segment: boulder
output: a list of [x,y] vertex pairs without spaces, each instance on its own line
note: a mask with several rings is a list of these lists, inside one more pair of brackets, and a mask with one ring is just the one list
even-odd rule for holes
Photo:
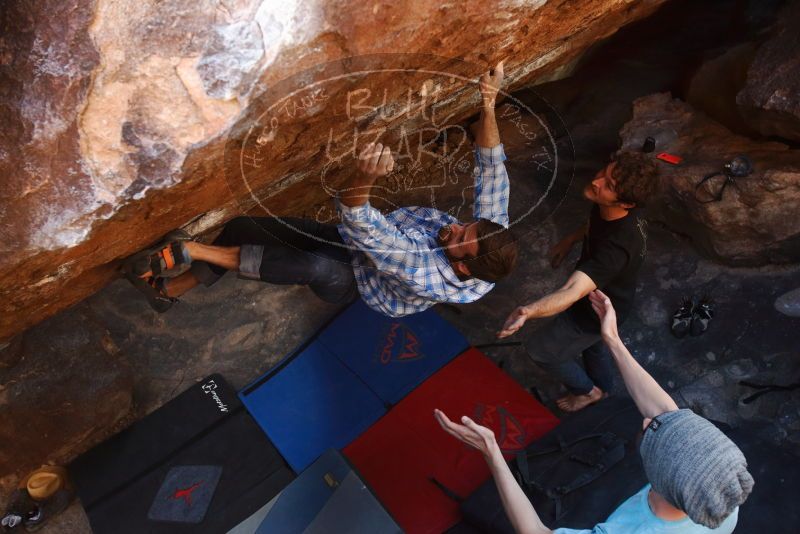
[[776,310],[785,315],[792,317],[800,317],[800,288],[796,288],[781,295],[775,300],[774,306]]
[[[800,259],[800,219],[796,214],[800,199],[800,150],[792,150],[785,144],[774,142],[757,142],[732,132],[666,92],[637,99],[633,105],[633,118],[621,129],[622,149],[640,150],[647,136],[656,138],[656,154],[666,152],[680,156],[683,161],[677,165],[660,162],[663,192],[650,209],[649,218],[659,221],[674,231],[689,237],[699,250],[707,256],[733,266],[756,266],[768,264],[797,263]],[[708,174],[722,170],[725,163],[742,153],[752,161],[754,171],[747,177],[737,179],[726,187],[720,201],[705,203],[699,201],[711,199],[725,179],[717,176],[696,191],[697,184]]]
[[17,362],[7,368],[0,367],[0,411],[2,423],[0,427],[0,478],[12,474],[20,475],[47,462],[62,464],[110,435],[116,425],[128,415],[132,406],[133,379],[131,369],[106,330],[85,308],[79,308],[47,320],[17,337],[0,352],[0,361]]
[[739,111],[750,126],[766,136],[776,136],[795,141],[800,141],[800,34],[796,31],[800,20],[800,2],[794,0],[781,13],[772,36],[760,46],[748,68],[744,86],[736,96]]
[[[486,3],[362,2],[351,0],[279,3],[255,0],[44,0],[35,3],[7,0],[1,9],[0,64],[0,173],[6,178],[0,196],[0,342],[87,296],[116,277],[118,261],[180,226],[201,234],[244,212],[313,215],[330,220],[330,196],[349,171],[347,144],[370,127],[394,141],[402,140],[401,126],[424,147],[441,136],[419,121],[434,108],[439,118],[455,125],[477,110],[475,78],[500,58],[506,58],[509,90],[565,74],[586,49],[628,23],[653,13],[664,0],[637,3],[597,0]],[[406,176],[387,202],[401,204],[413,184],[427,187],[441,176]],[[341,141],[333,158],[326,148]],[[361,98],[348,106],[348,95]],[[370,72],[349,76],[363,67]],[[414,118],[415,109],[429,110]],[[342,165],[330,169],[332,158]]]
[[742,116],[742,112],[736,101],[737,96],[746,83],[748,69],[758,48],[757,43],[746,42],[735,46],[715,50],[713,56],[705,60],[693,75],[686,93],[686,101],[695,109],[704,113],[734,132],[752,137],[759,137],[760,133]]

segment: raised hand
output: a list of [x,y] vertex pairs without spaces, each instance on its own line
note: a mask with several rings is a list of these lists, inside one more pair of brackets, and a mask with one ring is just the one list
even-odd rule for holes
[[496,98],[504,77],[504,70],[503,61],[500,61],[495,67],[494,69],[482,75],[479,81],[479,88],[483,102],[484,107],[493,108],[495,107]]
[[488,428],[477,424],[467,416],[463,416],[461,420],[463,424],[458,424],[451,421],[444,413],[435,408],[434,415],[442,428],[449,434],[455,437],[464,443],[480,451],[484,456],[488,457],[495,452],[498,447],[494,433]]
[[504,338],[513,334],[521,328],[525,323],[528,317],[526,308],[523,305],[515,309],[507,318],[502,329],[496,334],[498,338]]
[[617,316],[609,297],[599,290],[594,290],[588,295],[593,309],[600,319],[601,327],[601,335],[606,343],[619,339],[617,324]]
[[379,143],[368,143],[359,155],[356,163],[357,169],[340,193],[339,199],[343,205],[351,207],[361,206],[369,201],[372,188],[377,178],[384,176],[393,170],[394,162],[390,148]]
[[390,148],[379,143],[368,143],[358,158],[357,168],[360,173],[373,181],[378,178],[386,175],[393,170],[394,162]]

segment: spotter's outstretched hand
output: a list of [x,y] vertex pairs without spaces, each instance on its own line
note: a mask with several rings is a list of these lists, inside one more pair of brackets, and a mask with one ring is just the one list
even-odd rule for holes
[[617,324],[617,318],[615,310],[608,296],[599,290],[595,290],[589,293],[589,299],[592,307],[600,320],[601,326],[601,336],[607,343],[619,339]]
[[498,338],[505,338],[515,333],[524,325],[528,318],[526,309],[523,305],[515,309],[507,318],[502,329],[496,334]]
[[442,411],[435,409],[433,414],[442,428],[449,434],[455,437],[464,443],[478,450],[487,457],[491,455],[498,446],[496,440],[494,433],[489,428],[479,425],[467,416],[461,418],[462,424],[452,422]]

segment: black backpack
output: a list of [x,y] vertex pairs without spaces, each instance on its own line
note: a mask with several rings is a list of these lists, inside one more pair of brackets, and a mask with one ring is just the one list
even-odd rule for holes
[[[608,398],[562,420],[560,425],[519,453],[510,463],[511,470],[526,493],[543,522],[551,528],[566,527],[579,529],[590,528],[603,521],[623,502],[645,486],[647,482],[638,452],[637,438],[641,431],[643,419],[632,400],[626,397]],[[513,529],[504,511],[494,481],[490,479],[461,505],[465,520],[473,526],[487,532],[514,533]]]

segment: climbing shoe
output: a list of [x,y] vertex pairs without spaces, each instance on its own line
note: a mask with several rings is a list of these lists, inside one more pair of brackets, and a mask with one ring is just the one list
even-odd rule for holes
[[167,235],[161,243],[151,248],[146,249],[124,260],[122,269],[126,273],[146,279],[152,277],[173,277],[183,273],[188,269],[191,263],[191,258],[184,244],[190,237],[183,232],[177,231]]
[[676,310],[672,316],[671,330],[674,336],[678,338],[683,338],[690,332],[693,318],[693,303],[691,299],[686,296],[682,301],[680,307]]
[[692,336],[697,336],[703,334],[708,330],[710,322],[714,315],[714,306],[712,300],[708,297],[703,297],[693,309],[692,313],[691,330]]
[[122,267],[122,272],[135,288],[145,296],[149,304],[155,311],[162,313],[168,310],[177,299],[170,297],[165,290],[165,277],[174,277],[187,271],[191,264],[191,258],[183,242],[191,238],[184,232],[179,230],[169,233],[158,245],[144,250],[124,260]]

